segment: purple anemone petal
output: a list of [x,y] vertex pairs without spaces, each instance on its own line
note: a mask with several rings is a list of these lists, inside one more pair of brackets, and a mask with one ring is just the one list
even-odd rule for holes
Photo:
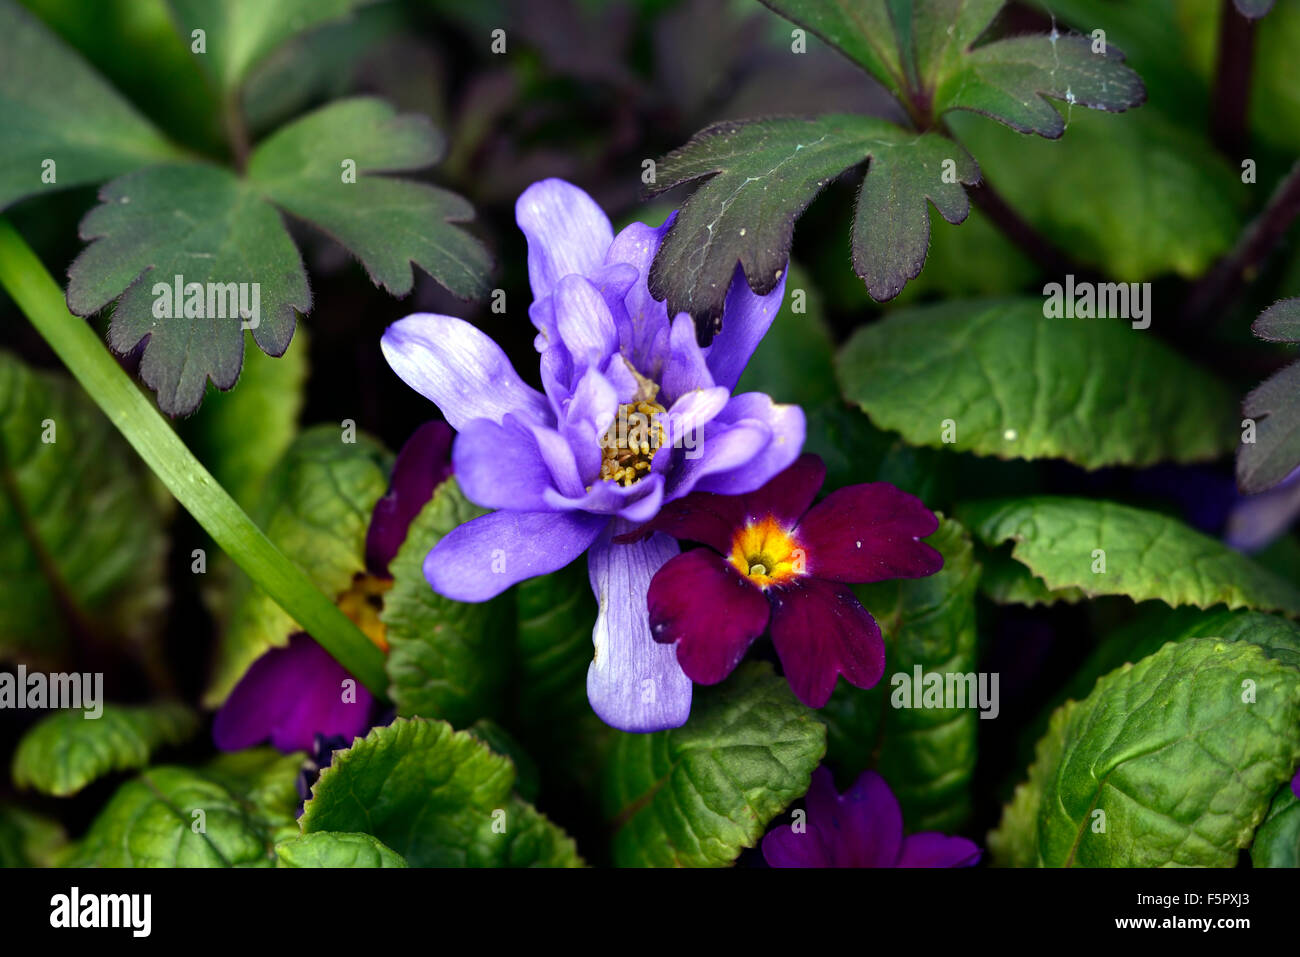
[[797,697],[809,707],[820,708],[829,700],[839,674],[856,687],[869,688],[878,683],[884,672],[885,648],[878,625],[846,585],[804,577],[768,591],[772,605],[771,628],[772,638],[786,677]]
[[559,432],[534,425],[531,430],[534,442],[549,472],[554,489],[565,495],[580,495],[583,490],[583,483],[574,451]]
[[734,389],[755,349],[774,321],[783,300],[788,271],[784,271],[775,288],[767,296],[758,296],[750,288],[739,264],[725,300],[721,330],[707,350],[707,361],[714,380],[730,390]]
[[657,229],[642,223],[633,223],[621,230],[610,245],[606,258],[606,262],[628,264],[637,269],[640,278],[628,291],[623,300],[627,319],[627,334],[619,340],[622,350],[637,367],[647,374],[654,374],[657,359],[662,360],[661,350],[666,349],[669,322],[665,302],[655,300],[648,291],[647,280],[651,264],[676,213]]
[[550,295],[560,280],[570,274],[588,275],[604,262],[605,254],[613,239],[613,230],[606,215],[589,195],[579,188],[563,180],[552,178],[534,183],[521,194],[516,204],[516,221],[527,238],[529,279],[535,300]]
[[[316,735],[341,735],[349,741],[368,727],[373,696],[308,635],[300,632],[291,636],[287,646],[268,650],[252,664],[216,715],[213,727],[214,743],[223,751],[241,750],[270,739],[274,747],[283,752],[309,749]],[[351,681],[356,693],[345,695],[344,681]]]
[[653,577],[648,594],[648,607],[651,632],[656,641],[676,645],[677,659],[686,675],[699,684],[715,684],[731,673],[743,657],[752,642],[766,627],[769,615],[769,604],[762,592],[711,550],[700,548],[681,554],[669,560]]
[[387,493],[376,502],[367,531],[366,554],[367,568],[374,574],[387,575],[388,565],[405,539],[411,522],[431,498],[435,489],[451,474],[452,429],[445,422],[431,421],[419,426],[404,444],[395,461]]
[[713,474],[735,474],[761,455],[772,439],[770,431],[762,422],[748,421],[732,424],[720,423],[716,417],[697,439],[696,449],[684,451],[674,450],[674,461],[680,456],[669,478],[667,496],[671,500],[684,496],[703,484]]
[[508,413],[513,413],[528,423],[548,424],[550,417],[547,399],[519,378],[502,350],[491,338],[464,320],[442,315],[415,314],[391,324],[382,337],[381,348],[388,363],[403,381],[437,405],[450,425],[458,431],[473,419],[484,418],[499,422]]
[[571,397],[562,406],[559,430],[574,453],[582,480],[586,485],[596,481],[601,469],[602,457],[602,441],[617,416],[617,394],[614,388],[602,374],[590,368],[579,379]]
[[1249,553],[1261,550],[1286,532],[1300,514],[1300,467],[1272,488],[1254,495],[1239,497],[1229,512],[1224,533],[1225,542],[1234,549]]
[[613,544],[613,534],[626,528],[616,523],[603,532],[588,554],[590,581],[600,609],[593,633],[594,655],[587,676],[587,691],[592,708],[601,719],[614,728],[631,732],[649,732],[682,726],[689,716],[693,684],[679,666],[673,647],[655,642],[650,633],[646,595],[651,580],[660,567],[678,552],[676,541],[661,534],[630,544]]
[[666,432],[665,441],[668,445],[692,450],[702,447],[704,427],[720,413],[730,398],[728,391],[720,386],[693,390],[677,398],[668,410],[665,419]]
[[978,863],[982,851],[974,842],[962,837],[945,835],[938,832],[922,832],[908,837],[904,840],[901,854],[896,866],[900,867],[941,868],[970,867]]
[[618,349],[618,332],[607,304],[594,285],[582,276],[572,275],[562,278],[557,285],[555,295],[557,331],[574,363],[575,373],[582,373],[586,368],[600,368]]
[[808,555],[807,571],[818,578],[857,583],[929,576],[943,567],[943,558],[935,549],[917,540],[936,532],[939,520],[920,500],[884,482],[850,486],[834,491],[809,511],[798,525],[797,534]]
[[557,511],[572,510],[608,515],[616,515],[634,524],[640,524],[653,517],[660,509],[663,496],[663,476],[652,474],[629,486],[625,486],[608,479],[597,481],[579,495],[570,497],[548,490],[544,497],[547,506]]
[[453,460],[458,482],[467,499],[483,508],[528,511],[546,510],[544,492],[552,486],[552,474],[535,438],[532,428],[508,413],[500,424],[487,419],[476,419],[466,424],[458,434],[453,449]]
[[733,495],[754,491],[793,463],[800,454],[805,440],[806,424],[803,410],[796,405],[778,404],[762,393],[744,393],[733,398],[713,422],[712,429],[723,428],[729,423],[739,426],[762,427],[771,438],[741,466],[728,469],[710,469],[708,474],[700,477],[694,490]]
[[610,521],[607,517],[579,513],[533,512],[502,510],[479,517],[457,527],[441,539],[426,557],[423,566],[425,577],[436,592],[457,601],[476,602],[490,599],[516,582],[560,569],[582,554]]
[[682,312],[673,321],[670,333],[670,354],[668,363],[662,374],[662,397],[669,404],[694,390],[712,389],[715,384],[706,362],[703,352],[697,341],[694,322],[688,314]]

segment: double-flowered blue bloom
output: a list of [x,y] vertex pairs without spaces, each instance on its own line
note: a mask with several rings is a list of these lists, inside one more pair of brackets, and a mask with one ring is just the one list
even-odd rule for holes
[[673,316],[647,291],[648,272],[668,224],[656,229],[636,222],[615,236],[608,218],[586,192],[554,178],[534,184],[517,200],[517,220],[528,240],[528,272],[534,300],[528,312],[536,331],[543,393],[524,384],[497,343],[469,323],[449,316],[416,313],[391,325],[382,338],[383,353],[401,379],[436,404],[458,434],[453,447],[454,472],[467,498],[492,512],[452,530],[428,555],[423,569],[434,590],[452,599],[474,602],[490,599],[516,582],[562,568],[586,552],[591,585],[599,606],[587,686],[591,706],[606,723],[628,731],[651,731],[682,725],[689,714],[692,688],[671,647],[652,640],[646,598],[650,579],[679,549],[674,539],[659,532],[624,544],[615,539],[653,519],[662,505],[696,491],[733,495],[754,491],[792,463],[802,450],[806,426],[802,411],[758,393],[732,394],[742,371],[779,309],[786,277],[766,296],[755,295],[738,269],[726,297],[721,330],[708,347],[698,345],[690,315]]

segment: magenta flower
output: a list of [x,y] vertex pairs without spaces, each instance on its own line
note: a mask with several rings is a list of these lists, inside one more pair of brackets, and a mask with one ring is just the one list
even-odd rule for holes
[[665,503],[699,490],[731,494],[752,491],[795,460],[804,440],[804,414],[758,393],[731,395],[745,365],[779,308],[785,280],[767,297],[753,295],[739,270],[728,294],[720,333],[708,348],[698,345],[690,315],[671,317],[646,289],[649,268],[665,231],[637,223],[614,235],[608,218],[585,192],[557,179],[530,186],[517,201],[517,220],[528,241],[528,271],[535,300],[530,307],[544,393],[525,385],[495,342],[469,323],[451,316],[416,314],[392,324],[381,339],[384,356],[403,381],[435,403],[458,433],[452,453],[457,478],[468,500],[495,511],[452,530],[428,555],[423,570],[434,591],[458,601],[487,601],[518,581],[558,570],[587,552],[590,583],[600,605],[586,689],[594,711],[610,726],[644,732],[682,725],[689,714],[692,686],[670,651],[651,640],[645,598],[650,578],[678,549],[672,538],[657,533],[623,545],[613,539],[653,518]]
[[839,488],[810,509],[825,477],[825,466],[816,455],[803,455],[790,467],[752,494],[736,496],[696,493],[667,506],[644,527],[707,546],[675,556],[658,571],[650,584],[648,603],[652,634],[657,641],[676,646],[678,660],[689,678],[704,685],[720,682],[735,668],[754,639],[769,629],[785,675],[796,695],[812,708],[824,706],[840,674],[857,687],[872,688],[883,675],[885,654],[879,627],[847,584],[929,576],[943,567],[942,555],[919,540],[937,530],[938,520],[918,499],[885,482]]
[[925,832],[903,837],[903,819],[899,804],[885,780],[874,771],[865,771],[844,795],[837,794],[831,772],[824,765],[815,770],[805,799],[806,819],[798,831],[791,824],[775,828],[762,839],[762,853],[771,867],[837,867],[841,868],[910,867],[946,868],[975,866],[982,853],[977,845],[965,838]]
[[[310,750],[317,737],[342,737],[347,743],[370,728],[374,696],[357,681],[354,695],[343,695],[343,682],[353,676],[305,632],[291,634],[287,645],[268,650],[253,663],[217,713],[212,730],[217,748],[228,751],[250,747],[268,739],[281,752]],[[381,595],[388,585],[388,565],[405,539],[410,523],[450,473],[451,429],[443,422],[429,422],[418,428],[405,443],[394,464],[389,491],[375,505],[368,528],[365,559],[369,571],[339,603],[375,642],[386,649],[382,625],[367,598]]]

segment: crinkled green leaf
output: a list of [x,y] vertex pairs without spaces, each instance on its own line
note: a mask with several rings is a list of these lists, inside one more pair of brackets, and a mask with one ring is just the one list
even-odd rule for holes
[[99,717],[91,718],[82,710],[59,710],[45,717],[26,732],[15,751],[12,767],[14,784],[61,797],[74,794],[95,779],[113,772],[145,767],[158,747],[183,743],[197,730],[197,718],[189,708],[177,703],[137,707],[104,705]]
[[1231,394],[1223,385],[1150,334],[1112,318],[1046,318],[1041,298],[947,303],[896,312],[858,331],[841,350],[836,366],[845,397],[861,406],[878,426],[899,432],[911,443],[1004,458],[1063,458],[1088,468],[1119,464],[1140,466],[1168,460],[1184,462],[1212,459],[1230,450],[1238,435]]
[[[100,191],[100,203],[81,221],[80,237],[91,242],[70,266],[67,296],[70,311],[88,317],[118,298],[109,329],[108,343],[119,354],[128,354],[147,338],[139,368],[141,379],[158,394],[159,408],[171,415],[187,414],[198,407],[209,379],[222,390],[234,387],[243,359],[246,321],[259,348],[275,357],[284,353],[292,336],[297,314],[309,311],[313,302],[301,258],[279,215],[249,184],[222,168],[194,165],[167,165],[148,168],[112,181]],[[185,290],[193,284],[194,303],[202,302],[203,316],[184,316]],[[181,313],[176,313],[176,276],[182,276]],[[257,312],[252,310],[256,290]]]
[[827,758],[849,779],[872,765],[886,778],[901,805],[909,831],[960,830],[971,810],[970,784],[975,762],[979,711],[972,700],[966,708],[897,708],[892,705],[894,675],[912,677],[918,664],[925,674],[976,673],[975,595],[980,575],[969,536],[959,524],[947,518],[927,541],[944,555],[943,570],[929,577],[857,587],[858,596],[880,625],[887,649],[885,676],[874,689],[859,689],[841,681],[820,716],[829,728]]
[[403,868],[408,866],[403,858],[369,834],[353,832],[314,832],[280,842],[275,848],[279,867],[302,868]]
[[[460,196],[432,185],[372,174],[422,169],[437,162],[444,152],[444,140],[426,117],[410,114],[398,115],[390,105],[373,98],[353,98],[332,103],[290,124],[260,144],[249,159],[248,174],[270,200],[322,229],[361,259],[374,283],[396,296],[406,296],[413,287],[413,262],[456,295],[467,300],[485,294],[491,261],[483,245],[455,225],[473,219],[473,208]],[[355,182],[344,181],[343,164],[355,163]]]
[[292,814],[268,818],[263,810],[216,775],[200,769],[167,766],[151,768],[121,787],[100,813],[64,864],[75,867],[273,867],[275,843],[292,835],[295,829]]
[[988,838],[996,862],[1024,866],[1235,866],[1238,849],[1248,846],[1280,783],[1289,779],[1300,756],[1300,673],[1265,656],[1254,644],[1200,638],[1169,645],[1135,665],[1127,665],[1103,678],[1083,702],[1069,702],[1054,715],[1028,779],[1018,789],[999,826]]
[[[246,179],[222,168],[196,164],[159,165],[116,179],[101,190],[100,202],[81,223],[81,236],[90,242],[69,268],[68,303],[72,312],[89,316],[115,301],[108,342],[119,355],[129,353],[145,340],[139,374],[158,395],[159,406],[170,415],[187,415],[199,405],[209,379],[220,389],[233,388],[243,360],[245,324],[259,347],[273,357],[284,353],[294,332],[297,314],[310,311],[312,299],[303,262],[276,205],[316,224],[360,257],[376,283],[401,296],[413,288],[412,261],[457,295],[467,298],[484,292],[490,260],[479,242],[452,224],[472,218],[472,209],[457,196],[424,184],[375,175],[381,171],[419,169],[436,161],[442,148],[439,135],[424,117],[400,116],[380,99],[356,98],[331,103],[280,130],[253,151]],[[180,275],[180,295],[172,291]]]
[[[1292,363],[1279,371],[1249,393],[1242,406],[1243,415],[1257,420],[1253,442],[1242,442],[1238,450],[1236,472],[1239,488],[1248,493],[1257,493],[1278,484],[1300,465],[1300,363]],[[1278,342],[1300,342],[1300,298],[1279,301],[1260,314],[1252,326],[1253,332],[1262,339]]]
[[1158,599],[1172,606],[1191,605],[1204,609],[1223,602],[1231,609],[1242,607],[1300,615],[1300,590],[1238,552],[1167,515],[1108,501],[1065,497],[1041,496],[1024,498],[973,502],[959,507],[956,514],[979,540],[990,546],[1013,542],[1012,557],[1029,568],[1050,589],[1077,588],[1087,596],[1124,595],[1136,601]]
[[327,22],[348,16],[354,9],[370,0],[252,0],[170,0],[183,40],[192,44],[194,30],[203,30],[206,53],[196,54],[223,91],[229,91],[239,86],[251,68],[282,43],[300,33]]
[[770,821],[807,790],[812,772],[826,751],[826,731],[813,712],[796,700],[784,679],[774,675],[768,665],[744,664],[723,685],[699,689],[687,724],[680,728],[648,734],[620,734],[604,771],[601,797],[614,833],[612,855],[618,866],[727,866],[745,847],[754,847]]
[[490,719],[480,719],[465,729],[497,753],[508,757],[516,769],[515,792],[526,801],[535,801],[540,789],[540,773],[537,765],[519,742],[501,725]]
[[0,351],[0,658],[51,661],[65,650],[69,636],[79,632],[138,640],[150,637],[165,599],[164,568],[166,545],[163,522],[168,507],[136,455],[76,383],[62,376],[31,370],[9,353]]
[[815,118],[777,118],[715,124],[702,131],[659,163],[653,193],[698,180],[704,181],[682,207],[655,259],[648,282],[655,297],[667,297],[670,314],[682,311],[715,318],[721,315],[725,294],[739,263],[755,293],[770,293],[785,273],[795,222],[818,192],[845,170],[871,160],[860,194],[853,235],[853,265],[875,299],[889,299],[921,271],[929,241],[928,199],[950,223],[962,222],[970,208],[963,185],[978,181],[978,168],[965,151],[943,135],[908,132],[887,121],[860,115],[829,115]]
[[1295,868],[1300,867],[1300,802],[1288,780],[1277,791],[1264,822],[1256,833],[1250,849],[1252,866],[1257,867],[1280,867]]
[[[0,170],[0,210],[27,196],[105,180],[138,167],[175,158],[178,152],[150,123],[79,56],[38,19],[12,0],[0,0],[0,119],[0,154],[5,158]],[[53,160],[53,168],[42,165]]]
[[53,866],[57,853],[66,845],[67,836],[62,826],[56,821],[14,805],[0,805],[0,868],[43,867]]
[[336,752],[330,767],[322,772],[300,819],[304,833],[323,831],[361,831],[375,836],[414,866],[577,866],[582,863],[571,840],[532,807],[511,794],[515,776],[513,763],[467,732],[456,732],[443,721],[399,718],[390,726],[376,728],[346,751]]
[[[324,424],[302,432],[276,466],[264,488],[254,516],[269,538],[328,595],[339,596],[351,586],[354,576],[365,571],[364,546],[373,506],[387,488],[392,457],[370,437],[357,433],[355,442],[346,442],[343,428]],[[269,648],[286,645],[290,635],[301,629],[285,611],[241,573],[232,589],[230,618],[222,631],[217,663],[204,701],[210,707],[221,703],[253,662]]]
[[430,586],[423,572],[424,559],[441,538],[457,526],[485,513],[465,499],[454,478],[442,483],[411,524],[408,534],[389,568],[395,584],[385,596],[381,615],[390,649],[386,665],[390,681],[389,694],[401,715],[441,718],[460,728],[478,719],[499,713],[510,665],[512,598],[509,594],[485,603],[462,603],[440,596]]
[[1062,142],[1028,137],[973,117],[952,117],[952,126],[959,140],[979,158],[983,175],[1018,213],[1065,249],[1073,260],[1094,266],[1110,279],[1134,282],[1154,279],[1171,272],[1192,280],[1232,247],[1241,228],[1243,203],[1251,198],[1254,187],[1241,183],[1240,168],[1216,154],[1205,134],[1175,123],[1159,112],[1145,108],[1122,116],[1104,116],[1077,110],[1071,118],[1069,134]]
[[1050,589],[1024,565],[1012,558],[1009,546],[993,550],[985,550],[980,559],[984,570],[980,580],[980,592],[998,604],[1019,604],[1031,606],[1048,605],[1061,601],[1073,604],[1084,600],[1087,596],[1077,588]]

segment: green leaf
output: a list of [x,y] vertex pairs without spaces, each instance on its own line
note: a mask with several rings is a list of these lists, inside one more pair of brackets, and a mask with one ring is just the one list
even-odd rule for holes
[[1175,123],[1157,111],[1144,109],[1118,117],[1075,112],[1065,142],[1030,138],[974,117],[953,117],[952,126],[959,140],[979,158],[983,175],[1017,212],[1043,233],[1059,241],[1074,260],[1094,266],[1109,278],[1133,282],[1150,280],[1172,272],[1188,280],[1199,276],[1233,246],[1242,224],[1242,207],[1254,187],[1242,184],[1239,170],[1219,155],[1202,132]]
[[903,674],[910,680],[919,665],[925,674],[976,673],[975,594],[980,575],[969,536],[958,523],[945,518],[937,532],[926,540],[944,555],[944,566],[939,573],[922,579],[894,581],[855,588],[862,603],[876,617],[886,641],[888,674],[875,689],[859,689],[841,681],[821,715],[828,727],[828,759],[849,779],[871,765],[883,775],[899,800],[909,830],[960,830],[971,810],[970,784],[975,762],[979,711],[973,701],[965,708],[898,708],[891,705],[893,686],[890,676]]
[[104,180],[139,167],[175,158],[179,153],[156,129],[83,60],[36,17],[11,0],[0,0],[0,61],[6,65],[0,76],[0,152],[6,159],[0,171],[0,210],[24,197]]
[[163,523],[167,509],[147,471],[81,389],[66,377],[32,370],[10,354],[0,350],[0,658],[53,661],[66,649],[70,636],[84,634],[145,640],[151,636],[165,600],[164,571],[166,544]]
[[988,838],[996,862],[1024,866],[1235,866],[1238,849],[1248,846],[1280,783],[1290,778],[1300,757],[1300,673],[1271,660],[1255,645],[1207,638],[1169,644],[1150,657],[1105,676],[1083,702],[1069,702],[1055,714],[1028,778],[1018,789],[998,828]]
[[44,717],[24,735],[14,754],[12,772],[15,785],[62,797],[74,794],[99,777],[118,771],[142,768],[147,765],[152,754],[161,746],[181,744],[195,733],[199,724],[192,710],[180,704],[161,704],[141,707],[103,706],[101,716],[91,719],[83,710],[61,710]]
[[1220,542],[1194,530],[1170,516],[1108,501],[1043,496],[1019,499],[972,502],[959,507],[957,514],[977,538],[990,546],[1013,541],[1012,557],[1029,568],[1050,589],[1078,588],[1086,596],[1125,595],[1136,601],[1158,599],[1171,606],[1192,605],[1204,609],[1223,602],[1230,609],[1242,607],[1300,615],[1300,590]]
[[1047,605],[1062,601],[1072,604],[1085,600],[1087,596],[1078,588],[1050,589],[1025,566],[1011,557],[1011,547],[1004,547],[994,550],[984,550],[980,560],[984,570],[980,583],[980,592],[998,604],[1018,604],[1030,606]]
[[1229,450],[1236,438],[1234,402],[1224,386],[1150,334],[1110,318],[1045,318],[1043,300],[1020,299],[948,303],[893,312],[881,321],[859,330],[842,349],[836,366],[846,398],[860,405],[879,427],[900,432],[909,443],[1004,458],[1064,458],[1087,469],[1119,464],[1141,466],[1163,461],[1191,462],[1215,458]]
[[[469,300],[486,294],[491,260],[484,247],[469,234],[451,225],[473,219],[473,207],[458,195],[427,184],[369,174],[422,169],[441,160],[445,142],[426,117],[412,114],[400,115],[384,101],[370,98],[355,98],[332,103],[290,124],[258,146],[249,160],[248,175],[272,202],[319,227],[359,257],[376,285],[401,298],[413,289],[412,262],[460,298]],[[355,182],[345,181],[343,166],[355,162]]]
[[516,773],[510,760],[468,733],[454,731],[446,722],[399,718],[392,725],[376,728],[346,751],[336,752],[330,766],[322,772],[300,819],[304,833],[323,831],[359,831],[371,834],[415,866],[578,866],[581,862],[572,841],[530,806],[511,794]]
[[[276,360],[257,350],[248,351],[237,383],[240,388],[225,392],[210,387],[200,410],[181,424],[188,446],[243,508],[251,509],[271,470],[289,448],[297,432],[308,372],[309,344],[305,327],[298,330],[288,350]],[[257,441],[248,441],[248,436],[256,434]]]
[[1293,868],[1300,867],[1300,803],[1289,781],[1280,786],[1271,804],[1266,818],[1256,833],[1250,849],[1252,865],[1256,867],[1280,867]]
[[889,299],[922,270],[929,236],[928,199],[950,223],[962,222],[970,208],[963,186],[978,181],[978,168],[961,147],[939,134],[908,132],[884,120],[858,115],[829,115],[815,118],[779,118],[715,124],[703,130],[659,163],[653,195],[696,179],[704,181],[682,207],[655,258],[648,282],[656,298],[667,297],[670,314],[685,310],[696,316],[720,317],[725,296],[739,262],[754,292],[765,295],[773,290],[786,270],[795,222],[818,192],[841,173],[870,159],[870,167],[860,192],[853,236],[853,266],[876,299]]
[[240,85],[251,68],[282,43],[300,33],[325,23],[345,17],[367,0],[277,0],[273,4],[259,0],[170,0],[183,39],[190,44],[194,30],[203,29],[206,51],[198,56],[222,91],[231,91]]
[[1145,90],[1139,76],[1123,65],[1123,55],[1112,47],[1094,53],[1091,38],[1061,34],[1054,28],[1050,35],[1016,36],[975,46],[1004,4],[998,0],[762,0],[766,5],[830,43],[894,92],[921,126],[953,109],[982,113],[1019,131],[1055,138],[1064,132],[1065,122],[1046,97],[1082,107],[1119,112],[1145,102]]
[[[100,191],[101,203],[83,219],[79,233],[90,243],[70,266],[67,298],[70,311],[88,317],[119,297],[109,329],[108,344],[119,354],[128,354],[147,338],[139,368],[141,379],[158,394],[159,408],[171,415],[186,415],[199,405],[209,378],[219,389],[233,388],[243,360],[245,311],[254,342],[269,355],[280,356],[288,347],[298,314],[309,311],[313,302],[301,258],[281,219],[248,184],[222,168],[192,165],[166,165],[145,169],[114,180]],[[188,289],[192,294],[190,316],[184,315]]]
[[63,827],[56,821],[14,805],[0,805],[0,868],[43,867],[53,866],[57,854],[66,843],[67,837]]
[[121,787],[102,810],[64,864],[75,867],[273,867],[275,842],[291,836],[296,830],[292,815],[272,815],[233,788],[219,775],[198,769],[167,766],[152,768]]
[[403,868],[408,866],[402,857],[368,834],[353,832],[315,832],[280,842],[275,848],[279,867],[302,868]]
[[510,665],[510,622],[513,612],[510,595],[484,603],[462,603],[443,597],[432,590],[423,572],[424,559],[441,538],[457,526],[486,513],[466,500],[454,478],[442,483],[411,524],[406,538],[389,568],[395,584],[385,596],[381,616],[389,646],[387,669],[390,680],[389,694],[401,715],[440,718],[462,728],[483,717],[499,713]]
[[[1242,407],[1243,415],[1257,419],[1254,442],[1243,442],[1238,449],[1236,472],[1239,486],[1245,493],[1257,493],[1278,484],[1300,465],[1300,363],[1292,363],[1279,371],[1249,393]],[[1300,342],[1300,298],[1279,301],[1261,313],[1251,327],[1256,336],[1269,341],[1293,343]]]
[[724,685],[699,689],[689,721],[681,728],[648,734],[620,734],[603,774],[602,797],[606,815],[614,831],[612,854],[617,866],[727,866],[745,847],[754,847],[770,821],[807,790],[812,773],[825,752],[826,731],[813,712],[796,700],[784,679],[774,675],[768,665],[743,664]]
[[[327,595],[337,597],[351,586],[354,576],[365,571],[365,540],[374,504],[387,488],[392,457],[372,439],[358,434],[355,442],[345,442],[341,428],[324,424],[301,433],[268,479],[255,517],[270,539]],[[203,703],[210,708],[220,704],[254,661],[267,650],[287,644],[290,635],[302,629],[278,604],[241,574],[232,589],[230,618],[222,631],[216,667]]]
[[373,98],[355,98],[332,103],[280,130],[252,152],[246,179],[222,168],[193,164],[157,166],[121,177],[102,188],[99,204],[82,220],[81,236],[91,242],[70,266],[67,299],[71,311],[88,317],[116,300],[108,341],[117,354],[128,354],[144,342],[140,373],[169,415],[187,415],[199,405],[209,379],[220,389],[233,388],[243,360],[245,323],[258,346],[270,356],[283,355],[293,334],[297,315],[311,310],[312,300],[305,269],[277,206],[314,223],[361,258],[374,281],[399,296],[413,288],[412,261],[462,299],[484,293],[490,259],[479,242],[452,224],[472,218],[472,208],[457,196],[424,184],[372,175],[381,171],[418,169],[434,163],[441,151],[441,138],[424,117],[398,116],[391,106]]

